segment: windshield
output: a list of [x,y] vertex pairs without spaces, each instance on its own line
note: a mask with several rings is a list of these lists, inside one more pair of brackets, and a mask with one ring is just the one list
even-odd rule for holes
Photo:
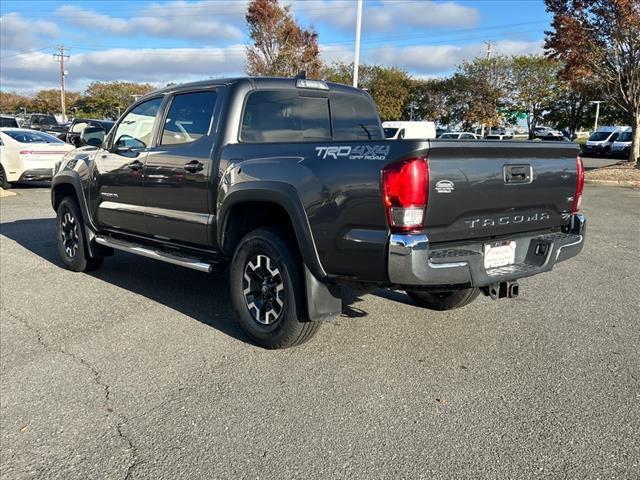
[[632,141],[632,132],[630,131],[625,131],[627,132],[623,132],[618,138],[617,141],[620,142],[628,142]]
[[18,127],[17,121],[13,118],[9,117],[0,117],[0,127]]
[[599,131],[601,132],[596,132],[592,134],[589,138],[589,141],[601,141],[605,140],[609,138],[613,132],[609,131]]
[[45,115],[34,115],[32,118],[31,123],[32,125],[36,125],[57,126],[58,124],[57,120],[53,116]]
[[64,142],[51,135],[42,132],[32,131],[4,131],[4,133],[16,141],[20,143],[47,143],[64,144]]
[[439,138],[444,139],[458,139],[459,135],[460,134],[454,133],[444,133],[446,134],[442,134]]
[[391,138],[395,136],[398,130],[398,128],[384,128],[384,132],[385,138]]

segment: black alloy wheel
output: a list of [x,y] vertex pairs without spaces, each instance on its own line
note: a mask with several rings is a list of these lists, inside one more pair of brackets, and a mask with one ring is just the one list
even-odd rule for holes
[[284,308],[285,296],[284,284],[279,268],[271,258],[263,254],[255,254],[246,263],[244,270],[243,292],[246,305],[255,321],[263,325],[270,325],[278,321]]

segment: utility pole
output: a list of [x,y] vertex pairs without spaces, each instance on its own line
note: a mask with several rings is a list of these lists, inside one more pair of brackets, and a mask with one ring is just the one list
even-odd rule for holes
[[354,69],[353,76],[353,86],[357,88],[358,84],[359,55],[360,53],[360,44],[361,28],[362,16],[363,0],[357,0],[356,32],[355,41]]
[[67,72],[65,71],[64,66],[65,59],[69,59],[69,55],[65,54],[65,47],[61,45],[62,46],[57,47],[58,53],[54,54],[54,59],[59,62],[60,66],[60,75],[61,97],[62,122],[66,122],[66,115],[65,92],[65,76]]
[[596,104],[596,113],[594,127],[594,132],[597,131],[598,125],[599,114],[600,106],[601,103],[604,103],[604,101],[591,101],[590,104]]
[[485,42],[485,44],[487,47],[487,59],[488,61],[491,57],[492,51],[491,46],[492,48],[492,43],[489,39],[489,41]]

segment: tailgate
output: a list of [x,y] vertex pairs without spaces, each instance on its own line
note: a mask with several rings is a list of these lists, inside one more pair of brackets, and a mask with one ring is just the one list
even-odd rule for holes
[[458,141],[431,141],[428,158],[430,182],[426,221],[426,230],[431,242],[454,241],[476,238],[486,238],[530,231],[550,229],[564,224],[563,215],[570,211],[577,184],[576,156],[579,152],[577,145],[569,142],[552,142]]

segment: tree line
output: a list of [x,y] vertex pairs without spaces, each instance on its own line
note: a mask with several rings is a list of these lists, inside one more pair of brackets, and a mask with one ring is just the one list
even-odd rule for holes
[[[359,79],[359,87],[368,89],[375,100],[382,120],[395,120],[412,118],[433,120],[443,125],[486,125],[491,126],[525,119],[531,136],[536,125],[545,122],[573,133],[579,128],[591,125],[592,115],[591,100],[606,100],[603,122],[630,124],[634,130],[630,160],[637,162],[640,155],[640,0],[545,0],[546,9],[552,16],[551,30],[545,33],[545,55],[479,58],[464,62],[449,77],[432,80],[414,79],[401,69],[375,65],[361,67],[362,75]],[[353,66],[339,63],[324,67],[320,61],[317,34],[313,28],[303,28],[296,24],[288,7],[280,5],[278,0],[252,0],[248,7],[246,18],[251,42],[247,47],[247,72],[253,75],[290,76],[304,69],[311,78],[322,78],[350,84]]]
[[[551,30],[546,32],[545,55],[480,58],[464,61],[450,76],[426,80],[413,77],[400,68],[378,65],[360,65],[359,87],[367,89],[374,99],[383,120],[431,120],[441,125],[467,129],[477,125],[489,127],[514,124],[524,120],[531,135],[536,126],[543,123],[573,132],[593,125],[595,110],[590,102],[597,100],[605,101],[601,114],[601,124],[630,124],[634,129],[631,160],[640,158],[640,1],[633,0],[545,0],[547,11],[552,14]],[[323,64],[320,57],[319,36],[313,28],[303,28],[294,20],[289,6],[281,5],[278,0],[252,0],[248,5],[246,17],[250,42],[247,46],[247,73],[251,75],[292,77],[304,70],[309,78],[322,79],[348,84],[352,83],[353,65],[342,63]],[[138,96],[153,90],[153,85],[127,82],[94,82],[83,92],[67,92],[68,115],[115,118]],[[59,89],[41,90],[34,97],[28,97],[9,92],[0,92],[0,111],[14,113],[24,110],[47,113],[59,111]]]
[[[138,97],[156,89],[152,84],[114,81],[115,82],[94,82],[89,85],[84,92],[66,91],[67,114],[73,117],[108,119],[115,119]],[[34,96],[21,95],[14,92],[0,92],[0,112],[15,114],[35,112],[40,113],[52,113],[60,111],[60,89],[46,89],[38,91]]]

